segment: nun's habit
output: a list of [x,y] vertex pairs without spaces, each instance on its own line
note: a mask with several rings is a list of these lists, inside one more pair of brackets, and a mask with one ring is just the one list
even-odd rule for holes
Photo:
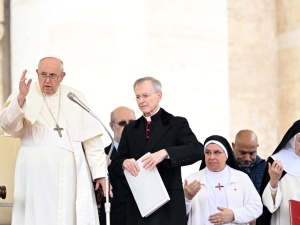
[[224,150],[227,158],[225,168],[219,172],[215,172],[211,171],[206,167],[205,160],[202,160],[200,170],[187,177],[188,183],[190,183],[195,180],[199,180],[201,184],[201,189],[192,200],[186,199],[186,211],[188,218],[188,225],[204,225],[211,224],[208,220],[209,215],[219,212],[217,206],[228,208],[234,212],[234,221],[226,224],[247,224],[261,215],[262,211],[262,205],[260,197],[251,180],[247,174],[238,166],[229,143],[223,136],[214,135],[207,138],[204,143],[205,149],[208,144],[216,144]]
[[286,133],[278,146],[273,153],[267,160],[268,163],[272,164],[274,160],[281,160],[284,170],[281,177],[279,181],[278,188],[276,192],[275,202],[273,201],[271,193],[270,184],[270,177],[268,171],[268,165],[266,168],[264,174],[261,188],[260,192],[264,206],[262,215],[257,221],[257,225],[278,225],[289,224],[290,220],[289,211],[289,200],[292,199],[300,201],[300,171],[299,167],[300,163],[300,158],[295,152],[295,147],[296,135],[300,133],[300,119],[292,125]]

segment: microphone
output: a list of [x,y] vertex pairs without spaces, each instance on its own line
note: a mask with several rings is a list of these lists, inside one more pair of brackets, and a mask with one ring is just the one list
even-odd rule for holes
[[110,225],[110,211],[109,192],[109,186],[110,186],[108,178],[109,177],[108,168],[109,163],[108,162],[110,159],[114,145],[114,140],[112,136],[109,131],[104,124],[89,108],[89,107],[84,104],[74,93],[70,92],[66,95],[69,99],[77,104],[89,113],[94,117],[95,117],[105,130],[108,134],[112,142],[111,145],[106,161],[106,175],[107,173],[106,180],[106,191],[105,189],[106,197],[105,207],[106,217],[106,224],[109,225]]
[[75,93],[69,92],[67,96],[68,96],[69,99],[76,103],[88,112],[92,112],[91,111],[78,97],[74,94]]

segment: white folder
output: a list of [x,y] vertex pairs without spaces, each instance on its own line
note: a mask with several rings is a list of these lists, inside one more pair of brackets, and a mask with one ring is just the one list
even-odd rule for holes
[[139,159],[137,161],[139,165],[140,171],[136,177],[132,176],[127,170],[123,170],[129,185],[142,217],[147,217],[163,205],[170,200],[170,198],[162,180],[158,171],[156,167],[150,171],[149,167],[146,171],[143,167],[143,164],[141,163],[141,159],[151,153],[147,153]]

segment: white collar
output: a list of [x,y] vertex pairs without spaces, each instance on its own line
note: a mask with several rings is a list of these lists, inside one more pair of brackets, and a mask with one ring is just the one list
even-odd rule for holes
[[[147,117],[143,115],[143,116],[146,120],[147,121],[149,122],[152,121],[151,118],[151,116],[147,116]],[[160,108],[159,106],[157,110],[152,116],[156,114],[160,109]]]

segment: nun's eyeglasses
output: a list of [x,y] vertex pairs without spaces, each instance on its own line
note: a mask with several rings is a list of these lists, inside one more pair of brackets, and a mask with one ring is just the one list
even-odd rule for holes
[[222,156],[220,155],[226,152],[222,151],[217,151],[219,150],[215,151],[206,151],[208,150],[204,151],[204,153],[205,155],[211,157],[209,156],[213,155],[217,157]]

